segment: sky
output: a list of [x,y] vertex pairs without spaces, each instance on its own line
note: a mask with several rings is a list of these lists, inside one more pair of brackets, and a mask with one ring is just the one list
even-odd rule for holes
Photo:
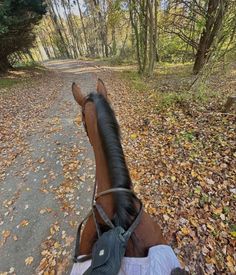
[[[73,13],[74,14],[79,15],[79,11],[77,7],[77,5],[76,3],[76,7],[72,7],[72,9],[71,9]],[[64,10],[62,6],[60,6],[59,11],[62,17],[63,16],[64,18]],[[79,0],[79,1],[82,11],[84,10],[84,4],[83,0]],[[72,0],[71,2],[73,2]]]

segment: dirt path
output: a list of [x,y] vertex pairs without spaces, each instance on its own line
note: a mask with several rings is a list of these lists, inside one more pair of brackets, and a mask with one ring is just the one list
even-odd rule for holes
[[[0,181],[0,204],[0,275],[13,274],[69,274],[72,263],[71,259],[77,225],[90,206],[91,192],[94,179],[94,168],[91,148],[82,125],[76,117],[80,111],[71,94],[71,85],[74,80],[88,93],[94,89],[97,75],[103,79],[108,89],[109,98],[115,111],[121,130],[124,152],[136,192],[143,201],[146,211],[156,219],[184,267],[194,274],[235,273],[235,141],[235,115],[228,116],[213,112],[204,113],[193,105],[185,106],[177,105],[161,110],[154,91],[140,87],[136,90],[120,71],[130,69],[126,66],[112,67],[105,66],[99,67],[90,62],[65,61],[51,61],[45,65],[57,72],[47,74],[40,80],[30,78],[32,86],[25,83],[20,89],[12,88],[6,91],[8,99],[0,91]],[[235,72],[228,83],[233,87]]]
[[[28,132],[26,139],[26,148],[7,169],[4,179],[0,186],[1,205],[0,214],[0,274],[42,274],[47,271],[51,274],[69,274],[72,261],[71,257],[73,253],[74,239],[78,223],[83,215],[87,212],[90,205],[91,189],[93,183],[94,171],[93,157],[90,145],[82,125],[75,124],[75,118],[80,111],[72,96],[71,85],[73,81],[79,83],[84,91],[90,92],[95,88],[96,78],[96,68],[88,63],[78,63],[74,61],[55,61],[44,64],[49,68],[59,71],[59,76],[63,84],[62,88],[56,91],[56,98],[44,117],[37,125],[33,132]],[[45,99],[48,94],[45,90]]]

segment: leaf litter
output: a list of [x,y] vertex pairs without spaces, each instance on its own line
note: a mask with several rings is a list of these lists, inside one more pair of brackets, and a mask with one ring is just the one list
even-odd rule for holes
[[[233,273],[235,268],[235,188],[235,151],[233,151],[235,134],[235,123],[232,116],[203,115],[197,111],[193,116],[189,116],[181,109],[168,109],[163,112],[156,112],[156,99],[152,95],[152,91],[137,92],[112,71],[99,74],[106,84],[121,127],[123,145],[135,190],[143,201],[146,209],[161,225],[169,242],[174,248],[181,262],[192,272],[199,270],[209,274],[216,272]],[[4,113],[4,117],[1,121],[1,155],[6,157],[1,167],[1,179],[5,178],[6,169],[14,162],[15,158],[27,148],[24,137],[37,127],[43,109],[50,106],[55,96],[53,91],[45,107],[44,94],[40,94],[45,87],[41,82],[47,83],[45,79],[38,82],[38,89],[22,104],[23,96],[14,97],[13,103],[11,97],[2,96]],[[59,186],[50,186],[52,181],[58,177],[52,170],[40,183],[40,189],[45,195],[51,192],[60,203],[60,211],[66,216],[71,214],[80,216],[83,206],[77,207],[78,198],[75,191],[89,179],[93,179],[92,171],[93,162],[85,156],[85,152],[82,146],[74,145],[70,151],[59,141],[55,141],[61,156],[57,164],[61,165],[64,179]],[[74,238],[64,230],[63,224],[58,221],[50,225],[48,237],[41,243],[41,259],[36,270],[37,274],[63,274],[70,262],[71,248]],[[61,131],[61,120],[56,116],[47,129],[45,136]],[[42,215],[55,214],[53,209],[42,206],[38,213]],[[18,196],[3,202],[6,208],[12,207]],[[29,159],[24,166],[37,172],[39,168],[33,164]],[[77,219],[71,219],[68,224],[75,232],[78,223]],[[2,233],[4,244],[12,233],[8,230]],[[25,219],[17,225],[24,229],[31,222]],[[45,165],[45,159],[42,155],[38,160],[38,165]],[[79,115],[73,122],[81,126],[81,119]],[[83,173],[77,173],[85,164],[87,170]],[[19,89],[13,88],[12,94],[22,93]],[[24,263],[30,265],[34,261],[30,258]],[[15,234],[11,236],[16,242],[19,237]],[[22,94],[30,89],[27,85]],[[13,119],[17,113],[19,120]],[[78,161],[78,154],[83,157]],[[28,107],[23,110],[21,105]],[[27,192],[32,189],[27,187]]]
[[134,184],[134,189],[143,201],[146,211],[152,215],[162,227],[167,240],[171,244],[183,266],[192,273],[197,273],[213,274],[217,273],[232,274],[236,272],[236,255],[235,251],[236,241],[235,237],[236,225],[235,185],[236,179],[235,169],[236,165],[235,150],[235,116],[215,112],[211,113],[200,112],[195,105],[189,106],[191,114],[178,106],[161,109],[157,108],[157,95],[153,96],[153,90],[135,90],[128,80],[124,80],[121,74],[108,71],[98,74],[105,82],[113,106],[120,124],[124,149],[131,176]]

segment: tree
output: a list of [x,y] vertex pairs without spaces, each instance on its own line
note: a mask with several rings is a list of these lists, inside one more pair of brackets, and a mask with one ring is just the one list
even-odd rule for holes
[[187,45],[186,50],[188,49],[188,46],[192,48],[194,62],[193,71],[194,74],[198,74],[203,67],[207,62],[211,54],[217,47],[217,37],[221,30],[223,21],[227,12],[229,4],[234,1],[228,0],[166,0],[165,11],[166,9],[165,23],[164,27],[165,31],[179,36]]
[[154,68],[155,63],[157,59],[157,14],[158,0],[141,0],[137,1],[133,0],[129,0],[129,5],[130,19],[135,38],[136,42],[136,49],[137,59],[139,67],[139,73],[143,74],[144,73],[149,74],[147,75],[152,75]]
[[1,0],[0,3],[0,71],[4,72],[11,67],[9,60],[9,56],[14,53],[20,51],[27,51],[32,45],[35,39],[34,26],[38,24],[42,17],[46,12],[46,6],[43,0],[33,0],[35,1],[27,0],[18,1],[14,0]]
[[202,69],[208,58],[210,54],[210,51],[214,41],[216,38],[222,26],[222,22],[225,14],[227,10],[228,4],[229,1],[225,0],[224,1],[220,0],[209,0],[208,2],[205,25],[200,37],[200,39],[198,45],[196,56],[193,68],[193,72],[194,74],[198,74],[201,69]]

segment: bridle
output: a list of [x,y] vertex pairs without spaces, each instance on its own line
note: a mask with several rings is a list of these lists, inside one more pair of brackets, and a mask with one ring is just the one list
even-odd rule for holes
[[107,190],[101,192],[95,196],[96,189],[97,185],[95,180],[93,193],[92,204],[91,210],[90,211],[80,224],[77,231],[76,240],[75,251],[74,255],[73,260],[75,263],[79,262],[83,262],[89,259],[91,259],[91,255],[86,255],[79,259],[79,251],[81,236],[80,238],[82,227],[82,226],[87,219],[91,216],[93,216],[94,221],[97,234],[98,238],[102,235],[99,225],[96,218],[95,210],[98,210],[97,211],[102,219],[108,227],[112,228],[116,227],[114,225],[103,209],[101,205],[97,203],[97,199],[108,194],[118,192],[124,192],[131,193],[134,197],[140,204],[140,208],[138,213],[134,220],[127,231],[128,233],[128,231],[132,232],[137,225],[139,224],[141,217],[143,209],[143,206],[141,201],[140,201],[132,190],[123,188],[111,188]]
[[89,97],[91,95],[87,95],[83,100],[82,107],[82,120],[84,128],[88,136],[87,126],[85,120],[85,109],[86,105],[89,101],[92,102]]
[[[102,219],[105,223],[107,225],[111,228],[115,227],[103,209],[102,206],[97,203],[97,199],[98,199],[109,194],[115,193],[118,192],[125,192],[133,195],[133,196],[140,204],[140,208],[138,213],[133,222],[128,230],[132,230],[136,227],[140,220],[142,212],[143,207],[142,203],[137,197],[133,191],[129,189],[118,187],[120,188],[111,188],[109,189],[96,194],[97,185],[97,181],[95,179],[95,182],[93,192],[91,209],[90,211],[80,224],[78,228],[76,240],[75,253],[74,258],[74,262],[78,262],[79,251],[80,239],[80,235],[83,223],[92,215],[94,220],[95,225],[98,237],[102,236],[101,235],[101,230],[100,230],[98,222],[97,222],[95,210],[97,210],[97,211]],[[82,119],[85,130],[88,136],[87,126],[85,120],[85,108],[86,104],[90,101],[92,102],[92,101],[89,96],[91,95],[87,95],[84,99],[82,105]],[[83,257],[84,258],[79,261],[84,261],[90,258],[91,255]]]
[[[92,207],[95,203],[96,205],[96,200],[101,197],[108,194],[116,192],[126,192],[131,193],[135,196],[134,192],[132,190],[124,188],[112,188],[105,191],[98,193],[100,194],[95,195],[96,191],[96,187],[97,185],[95,180],[95,182],[93,196],[93,202]],[[86,105],[88,102],[92,102],[91,98],[90,100],[90,95],[88,95],[83,99],[82,108],[82,120],[84,128],[88,136],[87,124],[86,126],[85,117],[85,109]]]

